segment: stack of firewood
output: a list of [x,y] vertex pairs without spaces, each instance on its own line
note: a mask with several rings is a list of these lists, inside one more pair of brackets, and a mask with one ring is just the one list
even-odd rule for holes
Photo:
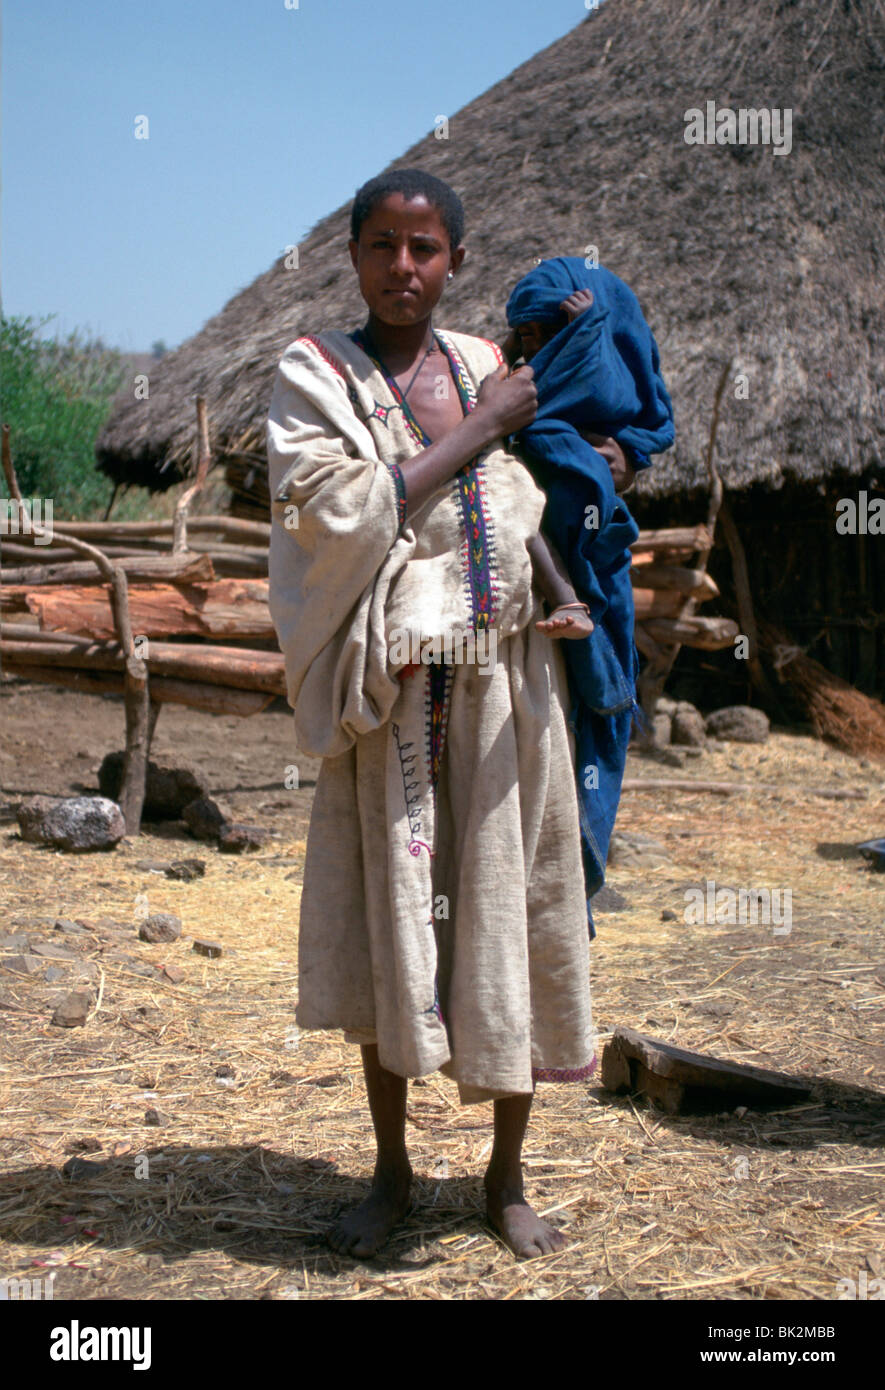
[[189,519],[187,550],[169,553],[174,523],[55,523],[56,545],[39,545],[28,535],[3,544],[0,591],[0,660],[4,669],[37,680],[92,692],[123,690],[124,656],[117,638],[109,584],[92,561],[75,559],[64,548],[65,535],[94,543],[126,572],[133,637],[150,670],[150,699],[156,703],[177,702],[218,713],[250,714],[264,708],[286,689],[284,670],[268,608],[267,552],[270,526],[221,516]]
[[643,531],[633,546],[631,575],[636,618],[636,639],[639,650],[650,656],[661,649],[683,646],[712,650],[731,646],[738,631],[737,624],[728,618],[698,616],[694,610],[697,605],[718,596],[719,588],[704,567],[691,567],[692,557],[697,554],[705,556],[711,546],[711,538],[705,525],[690,527]]

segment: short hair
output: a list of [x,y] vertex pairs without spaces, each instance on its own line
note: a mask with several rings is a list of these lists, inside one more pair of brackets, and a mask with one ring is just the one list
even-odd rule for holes
[[464,210],[460,198],[450,186],[433,175],[415,167],[386,172],[368,181],[359,188],[355,196],[351,212],[351,237],[358,242],[362,225],[378,202],[392,193],[401,193],[406,201],[422,195],[438,213],[453,249],[462,242],[464,231]]

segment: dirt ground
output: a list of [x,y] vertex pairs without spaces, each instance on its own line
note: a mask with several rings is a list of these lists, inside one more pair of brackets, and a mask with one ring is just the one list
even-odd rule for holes
[[[528,1197],[570,1237],[565,1252],[527,1263],[516,1262],[483,1223],[480,1177],[491,1143],[491,1107],[460,1107],[455,1086],[437,1075],[411,1086],[408,1135],[417,1177],[414,1211],[383,1253],[367,1262],[337,1257],[323,1243],[328,1222],[365,1190],[373,1154],[358,1053],[331,1034],[299,1033],[294,1024],[299,895],[316,763],[296,756],[289,712],[281,704],[249,720],[208,716],[170,704],[160,714],[152,756],[197,768],[232,818],[268,827],[274,839],[259,852],[233,857],[192,839],[181,821],[149,826],[108,854],[64,855],[20,840],[13,808],[26,794],[95,792],[100,758],[123,743],[123,703],[6,678],[0,686],[0,880],[3,892],[0,959],[61,946],[28,975],[0,964],[0,1278],[52,1278],[56,1299],[808,1299],[872,1297],[883,1268],[885,883],[851,848],[885,832],[885,765],[866,765],[806,738],[778,731],[763,745],[719,744],[677,771],[630,754],[628,777],[729,779],[749,787],[735,796],[665,790],[625,792],[617,829],[653,836],[665,849],[653,862],[615,864],[608,878],[622,905],[598,916],[591,977],[600,1046],[619,1023],[719,1057],[785,1070],[815,1086],[807,1102],[777,1111],[667,1117],[638,1097],[611,1097],[597,1083],[539,1087],[526,1152]],[[685,922],[686,892],[707,884],[792,891],[792,928]],[[62,1029],[49,1022],[58,999],[84,980],[97,1001],[85,1027]],[[169,946],[141,943],[136,923],[146,910],[178,913],[183,936]],[[205,877],[181,883],[138,864],[197,857],[205,861]],[[194,953],[194,937],[222,943],[218,960]],[[87,923],[81,932],[54,929],[58,918]],[[298,765],[299,788],[286,790],[286,768]]]

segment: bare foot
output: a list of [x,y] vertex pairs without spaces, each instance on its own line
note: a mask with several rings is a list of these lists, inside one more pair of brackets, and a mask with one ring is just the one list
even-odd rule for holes
[[541,1219],[525,1200],[521,1185],[509,1187],[497,1185],[486,1177],[487,1214],[490,1223],[518,1258],[532,1258],[552,1253],[565,1247],[567,1240],[565,1235]]
[[408,1210],[412,1170],[407,1162],[395,1169],[376,1169],[370,1194],[361,1204],[341,1219],[330,1231],[328,1238],[330,1246],[339,1253],[356,1257],[372,1256],[386,1242],[392,1230],[403,1218]]
[[579,639],[590,635],[594,629],[594,625],[589,616],[580,610],[568,610],[556,609],[547,618],[535,622],[536,629],[553,638],[564,638]]

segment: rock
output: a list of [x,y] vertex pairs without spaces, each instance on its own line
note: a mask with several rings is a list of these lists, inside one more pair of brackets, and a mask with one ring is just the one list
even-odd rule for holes
[[183,809],[181,815],[193,837],[199,840],[209,842],[217,839],[220,831],[227,822],[225,817],[216,802],[207,796],[203,796],[189,802]]
[[608,856],[608,863],[613,866],[636,867],[654,867],[667,861],[669,857],[666,848],[652,837],[638,832],[615,832],[611,837]]
[[22,840],[33,843],[41,843],[71,852],[87,852],[112,849],[125,835],[125,823],[119,806],[112,799],[84,796],[57,800],[39,795],[22,804],[18,812],[18,821]]
[[164,1112],[152,1107],[146,1110],[144,1119],[144,1123],[149,1126],[157,1126],[162,1127],[170,1123],[170,1117]]
[[660,921],[678,921],[676,912],[671,909],[663,909],[660,915]]
[[705,722],[703,717],[696,707],[688,702],[679,702],[673,715],[671,740],[674,745],[681,745],[696,748],[705,746],[706,741]]
[[88,927],[82,923],[60,918],[54,922],[54,930],[62,932],[69,935],[82,935],[88,932]]
[[150,916],[140,925],[138,935],[141,940],[151,943],[168,942],[176,940],[181,934],[182,925],[180,919],[172,913],[155,913]]
[[629,903],[621,894],[604,884],[591,899],[591,908],[594,913],[599,912],[605,913],[622,911],[630,907]]
[[104,1164],[77,1157],[72,1157],[63,1165],[62,1172],[68,1179],[73,1181],[102,1175],[106,1172]]
[[206,865],[205,861],[198,859],[186,859],[188,860],[173,861],[166,869],[166,877],[172,880],[188,882],[205,875]]
[[185,972],[181,967],[170,962],[162,967],[162,973],[168,980],[174,984],[180,983],[185,977]]
[[78,952],[64,948],[52,942],[32,942],[30,949],[34,955],[65,961],[80,961],[81,957]]
[[220,957],[223,953],[223,949],[221,945],[217,943],[208,941],[195,939],[192,944],[192,948],[194,952],[213,959]]
[[770,722],[766,714],[762,711],[751,707],[737,705],[722,708],[711,713],[706,720],[706,732],[709,736],[720,740],[747,743],[763,743],[769,738]]
[[[144,802],[142,814],[145,820],[173,820],[179,818],[189,803],[205,795],[208,789],[202,778],[188,767],[165,767],[148,760]],[[122,784],[124,753],[120,751],[106,754],[99,771],[99,788],[103,795],[115,800],[119,795]]]
[[0,939],[0,949],[4,950],[17,951],[28,948],[29,944],[29,936],[25,933],[16,933]]
[[231,1064],[223,1063],[216,1066],[215,1071],[216,1078],[236,1078],[236,1070]]
[[92,997],[90,993],[82,992],[72,992],[56,1007],[51,1020],[53,1025],[61,1027],[73,1027],[85,1025],[92,1002]]
[[265,844],[270,837],[270,831],[262,827],[247,825],[240,823],[226,823],[219,832],[218,841],[220,851],[226,853],[240,853],[259,848]]
[[31,954],[24,954],[4,958],[0,961],[0,965],[6,969],[22,975],[32,975],[39,971],[44,963],[39,956]]
[[653,741],[656,747],[664,747],[670,744],[672,733],[672,714],[660,710],[660,701],[658,706],[652,720]]

